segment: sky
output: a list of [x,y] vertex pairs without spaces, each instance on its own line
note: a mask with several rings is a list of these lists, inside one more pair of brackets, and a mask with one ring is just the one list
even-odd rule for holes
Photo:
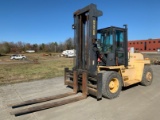
[[160,0],[0,0],[0,42],[6,41],[9,42],[16,42],[20,41],[26,43],[36,44],[56,42],[59,43],[63,43],[67,39],[74,36],[74,31],[72,30],[73,18],[73,13],[78,10],[92,3],[96,4],[99,10],[103,11],[103,16],[98,18],[98,29],[103,28],[113,26],[123,27],[123,23],[128,25],[128,40],[138,40],[160,38]]

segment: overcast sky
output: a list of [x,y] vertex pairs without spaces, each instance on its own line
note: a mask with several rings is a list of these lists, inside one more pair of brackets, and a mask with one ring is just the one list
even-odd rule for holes
[[57,42],[59,43],[64,41],[68,38],[73,36],[72,23],[73,25],[73,12],[88,5],[92,3],[96,4],[98,9],[103,11],[103,16],[99,18],[98,24],[98,28],[102,28],[110,26],[114,26],[123,27],[123,24],[128,24],[129,32],[129,40],[134,40],[154,38],[160,38],[160,0],[0,0],[0,42],[6,41],[10,42],[14,42],[21,41],[27,43],[39,43],[37,44],[44,43]]

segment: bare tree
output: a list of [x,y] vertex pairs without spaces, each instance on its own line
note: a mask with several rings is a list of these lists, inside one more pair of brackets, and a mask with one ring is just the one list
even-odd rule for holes
[[8,42],[4,42],[0,44],[0,54],[5,54],[10,52],[10,46]]
[[72,38],[68,38],[65,42],[65,48],[69,50],[69,49],[73,49],[74,47],[73,39]]

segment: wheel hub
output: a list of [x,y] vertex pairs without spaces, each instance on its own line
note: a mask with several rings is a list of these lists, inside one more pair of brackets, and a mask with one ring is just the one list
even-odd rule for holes
[[150,81],[152,80],[152,76],[151,72],[147,72],[146,77],[147,80]]
[[110,86],[108,87],[113,89],[114,87],[114,82],[112,80],[109,85]]
[[109,85],[109,89],[111,93],[116,93],[118,90],[119,86],[119,82],[117,78],[113,78],[110,82]]

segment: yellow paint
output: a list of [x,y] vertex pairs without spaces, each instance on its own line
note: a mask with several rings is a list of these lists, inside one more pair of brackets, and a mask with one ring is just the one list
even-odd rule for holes
[[111,93],[116,93],[118,90],[119,86],[119,82],[117,78],[113,78],[110,82],[109,85],[109,89]]
[[[150,60],[148,59],[144,59],[143,55],[140,53],[129,53],[128,56],[129,56],[128,67],[123,66],[125,65],[117,66],[98,66],[98,71],[104,70],[108,71],[106,70],[111,70],[116,71],[121,75],[123,80],[123,84],[124,86],[128,86],[136,83],[141,82],[143,73],[144,65],[146,64],[150,64]],[[152,76],[148,73],[148,79],[151,79]]]

